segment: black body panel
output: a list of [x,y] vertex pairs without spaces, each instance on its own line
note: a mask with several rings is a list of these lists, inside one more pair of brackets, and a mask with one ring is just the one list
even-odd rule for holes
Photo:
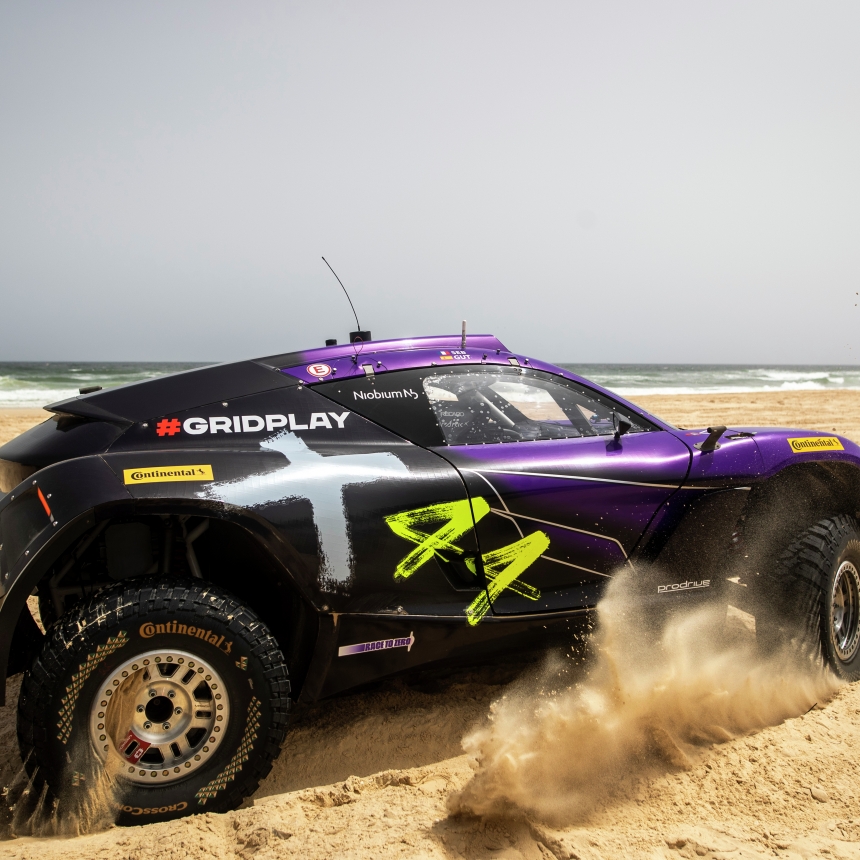
[[52,411],[107,417],[113,416],[135,422],[215,401],[222,401],[278,388],[285,388],[298,385],[298,380],[251,360],[196,369],[101,391],[96,393],[59,402],[46,407]]
[[[317,699],[332,696],[351,688],[426,665],[471,663],[519,650],[552,645],[555,639],[568,644],[589,625],[589,613],[582,612],[563,615],[517,616],[503,620],[490,618],[476,628],[468,628],[459,619],[435,617],[385,617],[356,614],[337,617],[336,629],[328,635],[334,640],[327,650],[331,661],[323,674],[324,680],[316,694]],[[362,653],[343,653],[356,644],[380,646]]]
[[68,414],[52,415],[44,422],[23,433],[0,448],[0,459],[41,468],[60,461],[106,451],[119,437],[127,425],[85,418]]

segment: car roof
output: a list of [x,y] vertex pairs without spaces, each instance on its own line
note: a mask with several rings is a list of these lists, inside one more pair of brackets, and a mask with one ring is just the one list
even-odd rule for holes
[[[281,370],[305,364],[324,363],[343,358],[351,359],[355,355],[366,357],[384,352],[416,352],[416,366],[424,366],[417,351],[423,350],[462,349],[462,334],[368,341],[357,344],[349,343],[302,350],[255,359],[258,363]],[[476,334],[466,336],[466,348],[474,350],[493,351],[498,350],[507,352],[507,348],[497,337],[487,334]]]
[[[474,365],[479,362],[484,365],[519,366],[547,372],[579,383],[627,407],[633,412],[643,416],[664,429],[669,429],[669,425],[642,408],[598,384],[561,367],[510,350],[492,334],[467,335],[464,348],[461,335],[447,335],[346,344],[272,356],[255,360],[307,385],[314,385],[371,373],[378,373],[434,366]],[[329,370],[322,375],[318,375],[320,370]],[[324,365],[319,370],[315,365]]]
[[[555,365],[512,352],[494,334],[467,335],[464,348],[462,334],[454,334],[335,345],[198,368],[74,397],[45,407],[48,411],[72,414],[102,420],[142,421],[157,415],[166,415],[204,403],[233,399],[281,387],[301,384],[312,385],[364,374],[435,366],[454,366],[458,364],[513,365],[545,371],[580,383],[628,407],[666,429],[668,425],[646,411],[593,382]],[[328,373],[308,372],[315,365],[327,365]]]

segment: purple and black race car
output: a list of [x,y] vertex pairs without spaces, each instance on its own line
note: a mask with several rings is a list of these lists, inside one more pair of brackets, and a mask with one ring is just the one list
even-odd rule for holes
[[[353,343],[211,367],[76,397],[47,408],[55,415],[0,449],[0,662],[8,674],[25,671],[17,721],[21,752],[31,773],[69,806],[107,771],[117,781],[119,823],[145,822],[234,807],[255,790],[281,749],[291,702],[312,702],[419,666],[480,659],[565,638],[583,627],[614,572],[627,568],[639,591],[643,615],[698,601],[741,605],[755,615],[760,639],[798,641],[847,679],[860,678],[860,533],[860,447],[841,437],[800,430],[742,428],[678,429],[566,370],[510,351],[492,335]],[[33,597],[46,628],[43,636],[27,606]]]

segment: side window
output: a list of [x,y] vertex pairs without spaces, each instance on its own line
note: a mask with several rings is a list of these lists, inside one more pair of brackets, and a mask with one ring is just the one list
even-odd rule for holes
[[[424,389],[448,445],[461,445],[544,440],[588,436],[613,435],[613,411],[619,411],[616,405],[571,382],[556,382],[548,374],[487,368],[481,371],[427,375],[423,381]],[[625,413],[621,413],[632,424],[630,432],[643,432],[652,428],[637,416],[635,421]]]
[[315,390],[343,406],[422,446],[467,445],[612,435],[614,431],[612,416],[614,411],[631,422],[631,434],[657,429],[644,419],[628,413],[612,401],[586,388],[543,372],[513,368],[468,365],[456,367],[435,367],[383,373],[368,377],[363,375],[313,386]]

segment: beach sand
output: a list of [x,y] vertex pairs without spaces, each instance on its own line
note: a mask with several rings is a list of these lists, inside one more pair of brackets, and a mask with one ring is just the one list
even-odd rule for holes
[[633,402],[675,426],[689,428],[723,425],[727,426],[780,427],[836,432],[860,444],[860,391],[834,390],[830,391],[805,391],[693,395],[653,395],[630,398]]
[[22,408],[0,408],[0,446],[31,427],[49,418],[51,414],[42,409]]
[[[0,842],[0,857],[53,860],[146,858],[150,860],[251,860],[347,858],[374,860],[392,857],[521,860],[613,860],[617,858],[811,858],[860,858],[860,685],[842,687],[834,699],[772,727],[701,747],[699,757],[632,780],[586,820],[566,825],[525,816],[509,808],[483,818],[451,814],[447,805],[452,794],[469,783],[478,764],[461,750],[461,740],[472,728],[488,724],[491,704],[511,689],[511,680],[527,668],[508,659],[486,670],[467,670],[438,677],[399,680],[313,707],[293,726],[276,766],[247,807],[227,815],[201,814],[176,822],[121,829],[70,838],[18,838]],[[740,426],[782,425],[841,433],[860,442],[860,392],[838,391],[727,395],[641,397],[641,405],[676,425],[691,427],[721,424]],[[7,705],[0,710],[0,779],[7,781],[21,768],[15,743],[14,710],[20,678],[7,681]],[[6,439],[46,414],[0,411],[0,439]],[[740,613],[729,613],[738,637],[753,640],[753,619]]]

